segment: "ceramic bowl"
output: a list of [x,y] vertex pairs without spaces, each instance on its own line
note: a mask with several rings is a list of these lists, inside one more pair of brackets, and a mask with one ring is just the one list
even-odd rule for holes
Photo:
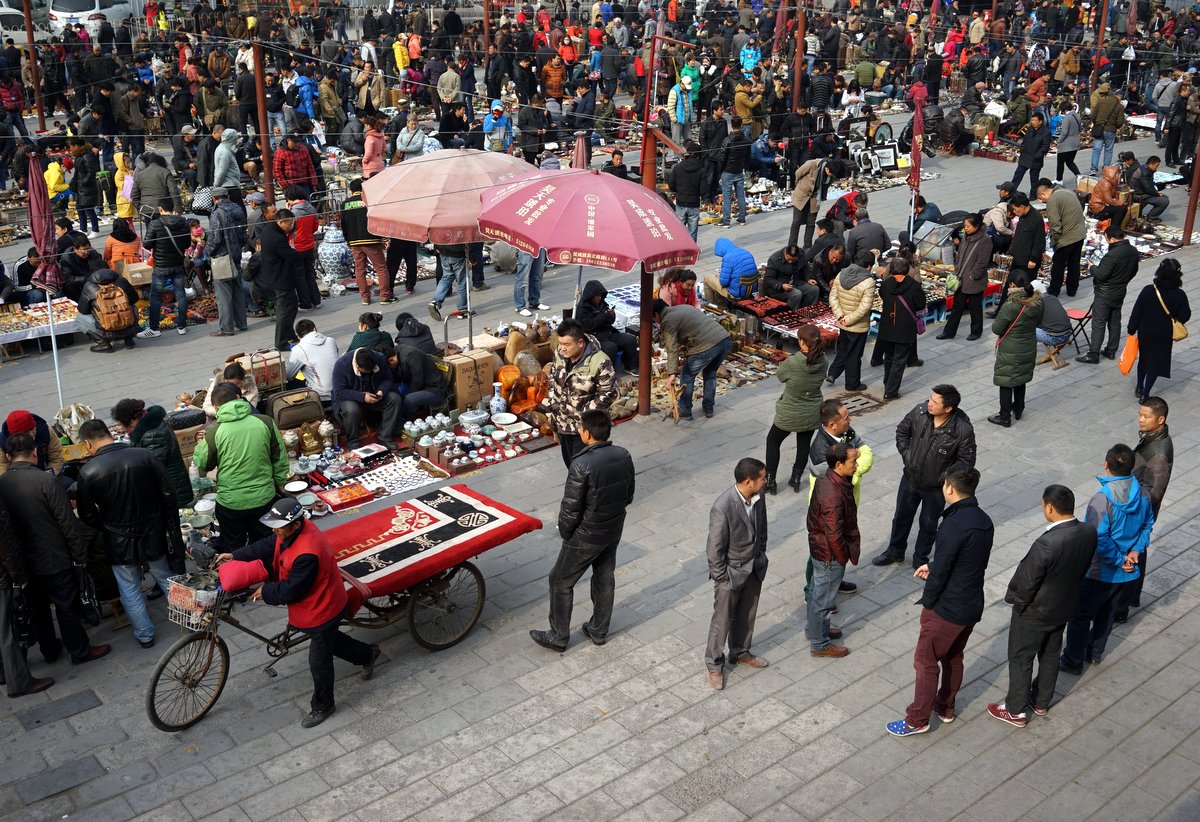
[[501,429],[497,430],[491,435],[493,440],[499,443],[504,441],[508,437],[508,433]]
[[293,482],[288,482],[284,487],[285,492],[294,496],[302,493],[308,490],[308,484],[303,481],[295,481]]
[[311,492],[307,492],[296,497],[297,502],[306,508],[314,505],[320,500],[317,496]]
[[496,425],[501,426],[511,425],[517,422],[517,415],[510,413],[501,413],[493,415],[492,420]]
[[459,420],[460,424],[464,426],[481,426],[489,419],[489,414],[487,411],[474,410],[461,413]]
[[206,498],[203,498],[196,502],[194,509],[197,515],[211,515],[215,513],[216,503],[215,499],[211,500]]

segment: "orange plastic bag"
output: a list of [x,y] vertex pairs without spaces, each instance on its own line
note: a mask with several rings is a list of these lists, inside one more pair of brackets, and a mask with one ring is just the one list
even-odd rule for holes
[[1123,375],[1128,375],[1132,369],[1138,357],[1139,347],[1139,341],[1137,335],[1128,335],[1125,346],[1120,355],[1118,362],[1120,370]]

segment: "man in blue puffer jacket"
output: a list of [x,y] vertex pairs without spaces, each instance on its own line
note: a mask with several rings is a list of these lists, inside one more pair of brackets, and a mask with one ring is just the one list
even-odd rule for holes
[[737,246],[729,239],[724,237],[717,240],[714,247],[714,253],[723,259],[719,275],[708,275],[704,282],[706,299],[712,300],[718,294],[730,301],[741,300],[749,297],[757,290],[758,276],[758,267],[751,253]]
[[1084,661],[1097,664],[1101,661],[1113,622],[1116,598],[1123,585],[1139,578],[1138,557],[1147,550],[1154,518],[1149,497],[1132,473],[1135,459],[1133,450],[1128,445],[1118,444],[1110,448],[1105,459],[1106,475],[1098,477],[1101,487],[1088,504],[1085,521],[1097,529],[1097,548],[1085,577],[1080,583],[1078,605],[1075,617],[1068,623],[1060,670],[1076,675],[1081,675]]

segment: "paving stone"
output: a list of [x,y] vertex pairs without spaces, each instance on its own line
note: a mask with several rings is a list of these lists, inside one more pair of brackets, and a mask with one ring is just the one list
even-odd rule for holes
[[329,787],[323,780],[311,773],[306,773],[274,786],[239,803],[241,808],[249,818],[255,822],[259,822],[279,813],[301,805],[313,798],[329,791]]
[[448,799],[418,813],[416,818],[424,822],[457,822],[470,816],[484,813],[502,803],[504,798],[486,783],[478,783],[470,788],[455,794]]
[[82,759],[50,769],[16,783],[16,791],[23,802],[28,805],[51,796],[61,793],[105,774],[103,766],[91,755]]
[[16,717],[26,731],[64,719],[100,706],[102,702],[92,689],[85,689],[17,713]]
[[293,778],[346,753],[345,749],[332,738],[327,736],[319,738],[300,746],[291,749],[285,753],[261,764],[260,769],[271,781],[277,784],[285,782]]
[[103,802],[129,790],[153,781],[158,776],[154,766],[147,762],[132,764],[114,772],[109,773],[82,784],[77,793],[80,806],[87,808]]
[[604,790],[626,808],[630,808],[647,800],[663,788],[685,775],[683,771],[664,757],[660,757],[646,763],[640,767],[627,773],[605,786]]
[[335,787],[301,805],[297,809],[304,819],[314,822],[321,820],[337,819],[387,795],[388,791],[368,773],[343,785]]
[[506,769],[512,765],[511,761],[495,748],[488,748],[470,755],[431,775],[428,779],[446,793],[453,795],[475,785],[490,776]]
[[606,820],[613,819],[620,815],[624,810],[621,805],[603,791],[598,790],[562,809],[554,814],[555,819],[567,822],[592,822],[596,820]]
[[444,799],[445,795],[428,780],[422,779],[406,786],[400,790],[390,791],[382,798],[357,810],[354,815],[362,822],[390,822],[394,820],[407,818]]
[[115,796],[96,804],[85,806],[78,811],[70,815],[71,820],[81,820],[85,822],[122,822],[133,818],[137,815],[123,796]]
[[544,787],[538,787],[533,790],[516,797],[487,813],[483,818],[487,822],[524,822],[549,816],[563,807],[562,802]]
[[193,792],[184,798],[184,804],[196,818],[204,819],[254,796],[273,787],[274,783],[258,768],[254,767],[236,773]]
[[178,798],[215,781],[210,771],[202,764],[197,764],[172,773],[163,775],[155,781],[134,789],[124,794],[135,811],[143,814],[173,801]]
[[970,810],[970,816],[983,822],[1011,822],[1022,817],[1031,809],[1043,801],[1046,795],[1036,790],[1026,787],[1024,783],[1011,780],[995,789],[988,795],[974,803]]
[[785,803],[810,819],[817,819],[861,790],[863,785],[836,768],[827,771],[790,794],[785,799]]

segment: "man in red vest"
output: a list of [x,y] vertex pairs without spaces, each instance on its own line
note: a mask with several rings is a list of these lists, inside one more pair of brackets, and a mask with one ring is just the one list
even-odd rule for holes
[[334,712],[334,656],[363,667],[363,679],[370,679],[380,652],[379,645],[368,645],[338,630],[347,610],[348,600],[344,584],[332,552],[322,532],[304,516],[304,508],[292,497],[283,497],[259,520],[275,534],[217,558],[218,564],[231,559],[246,561],[261,560],[268,571],[268,581],[254,591],[250,598],[271,605],[287,605],[289,625],[310,635],[309,664],[314,684],[311,711],[300,722],[305,729],[319,725]]

